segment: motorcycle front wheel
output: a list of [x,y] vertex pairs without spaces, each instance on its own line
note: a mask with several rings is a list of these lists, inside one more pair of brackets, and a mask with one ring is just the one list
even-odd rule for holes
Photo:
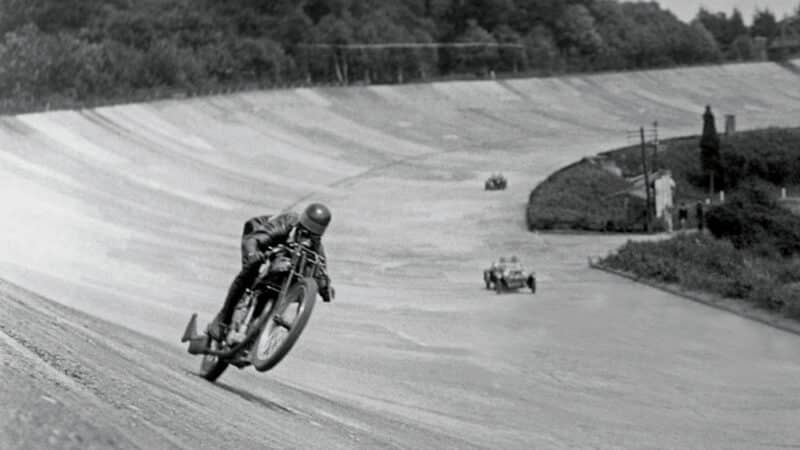
[[268,315],[251,353],[252,362],[255,369],[262,372],[272,369],[285,357],[299,338],[309,319],[315,303],[318,287],[314,279],[310,278],[302,278],[289,288],[285,298],[272,308]]

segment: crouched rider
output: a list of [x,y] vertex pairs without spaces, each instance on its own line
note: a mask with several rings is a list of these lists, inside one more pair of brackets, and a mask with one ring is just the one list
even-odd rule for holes
[[[259,269],[266,259],[265,251],[270,247],[309,237],[312,242],[312,249],[322,256],[324,265],[325,254],[321,239],[331,220],[331,213],[327,207],[318,203],[312,203],[301,214],[291,211],[272,216],[260,216],[249,219],[244,225],[241,248],[242,256],[242,267],[239,273],[233,280],[222,308],[215,318],[209,325],[207,331],[208,335],[217,340],[221,340],[227,333],[235,306],[247,288],[253,284],[258,276]],[[332,290],[326,269],[319,272],[316,280],[319,288],[319,293],[324,302],[330,302]],[[282,264],[289,264],[289,260],[284,260]]]

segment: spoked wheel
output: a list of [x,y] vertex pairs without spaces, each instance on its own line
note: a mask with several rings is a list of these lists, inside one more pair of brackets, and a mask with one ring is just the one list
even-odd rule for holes
[[[211,355],[205,355],[201,362],[201,366],[200,375],[207,380],[213,382],[225,371],[228,366],[228,363],[220,360],[217,356]],[[211,338],[209,348],[215,350],[219,350],[219,343]]]
[[528,287],[530,288],[531,292],[535,294],[536,292],[536,281],[535,277],[531,276],[528,281]]
[[253,366],[259,371],[265,371],[269,370],[279,363],[288,353],[296,342],[304,329],[309,319],[315,303],[318,287],[316,282],[310,278],[303,278],[293,285],[288,291],[280,309],[271,311],[267,317],[267,321],[256,341],[252,355]]

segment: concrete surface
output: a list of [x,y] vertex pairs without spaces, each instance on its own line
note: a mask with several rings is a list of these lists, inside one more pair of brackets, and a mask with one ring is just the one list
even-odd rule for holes
[[[630,237],[531,234],[524,230],[524,207],[530,190],[552,171],[583,156],[627,144],[625,132],[658,119],[663,137],[701,133],[703,105],[711,103],[721,129],[724,114],[736,113],[738,129],[799,124],[800,77],[782,67],[766,63],[544,79],[274,91],[0,118],[0,276],[13,284],[0,285],[0,374],[6,383],[0,390],[0,448],[628,448],[782,448],[800,446],[800,347],[796,336],[587,268],[586,255],[602,255]],[[191,311],[208,320],[218,307],[238,264],[238,238],[244,219],[306,202],[327,201],[335,215],[326,241],[338,298],[331,304],[320,303],[298,345],[281,365],[267,374],[229,369],[215,386],[193,376],[200,362],[177,344]],[[496,256],[514,254],[537,271],[539,291],[499,296],[482,288],[481,270]],[[497,170],[508,176],[509,190],[485,193],[482,181]]]

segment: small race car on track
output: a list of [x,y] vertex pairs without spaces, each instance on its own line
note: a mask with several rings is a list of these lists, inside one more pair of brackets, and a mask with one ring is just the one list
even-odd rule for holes
[[492,266],[484,271],[484,281],[486,289],[494,289],[497,294],[507,291],[517,290],[524,287],[528,287],[532,293],[536,293],[536,283],[535,274],[526,270],[518,261],[516,257],[511,257],[510,261],[506,262],[505,258],[501,258],[492,264]]
[[485,190],[502,190],[506,189],[507,185],[507,181],[505,177],[501,174],[493,174],[486,180],[485,185]]

